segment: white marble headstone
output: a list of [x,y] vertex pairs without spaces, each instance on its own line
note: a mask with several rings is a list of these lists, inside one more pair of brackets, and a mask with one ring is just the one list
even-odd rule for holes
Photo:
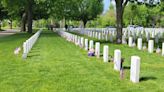
[[89,49],[94,48],[94,44],[93,40],[90,40],[89,43]]
[[104,46],[103,49],[103,58],[104,62],[108,62],[108,53],[109,55],[108,49],[109,51],[108,46]]
[[88,50],[88,39],[85,39],[85,50]]
[[140,57],[136,56],[132,56],[131,58],[131,62],[130,73],[130,80],[134,83],[138,83],[139,82],[140,68]]
[[142,50],[142,38],[138,38],[137,44],[138,50]]
[[117,50],[114,51],[114,68],[115,70],[120,71],[121,67],[121,51],[117,49]]
[[96,45],[95,50],[95,54],[99,59],[100,55],[100,42],[96,42],[95,47]]
[[154,49],[154,40],[149,40],[148,45],[148,51],[149,53],[153,53]]
[[133,45],[133,38],[131,37],[129,37],[128,43],[129,47],[132,47]]

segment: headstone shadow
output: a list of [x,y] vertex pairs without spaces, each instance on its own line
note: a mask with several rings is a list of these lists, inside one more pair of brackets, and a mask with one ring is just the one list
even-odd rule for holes
[[146,77],[141,77],[139,80],[141,81],[139,82],[151,80],[156,80],[158,78],[151,76],[144,76]]
[[128,70],[130,70],[130,66],[123,66],[123,69]]
[[40,56],[40,54],[31,54],[26,57],[30,58]]

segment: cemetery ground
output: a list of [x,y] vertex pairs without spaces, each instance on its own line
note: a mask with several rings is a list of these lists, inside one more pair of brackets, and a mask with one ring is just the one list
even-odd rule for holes
[[[104,63],[102,57],[98,59],[95,57],[88,57],[87,52],[83,49],[67,41],[59,36],[55,33],[51,32],[42,32],[37,42],[32,49],[29,54],[26,60],[23,60],[21,54],[17,56],[14,55],[13,52],[16,47],[22,46],[23,42],[31,36],[31,35],[23,33],[18,33],[10,36],[4,37],[0,37],[0,92],[60,92],[133,92],[164,92],[164,58],[160,55],[154,53],[150,54],[146,51],[140,51],[135,48],[130,48],[125,45],[121,45],[106,43],[101,42],[101,52],[102,54],[103,45],[109,45],[109,53],[112,57],[115,49],[120,49],[122,53],[122,57],[125,58],[124,65],[124,72],[125,76],[123,80],[120,80],[119,76],[119,72],[118,72],[113,69],[114,65],[113,62]],[[130,82],[130,59],[132,55],[136,55],[141,57],[141,63],[140,82],[136,84]]]

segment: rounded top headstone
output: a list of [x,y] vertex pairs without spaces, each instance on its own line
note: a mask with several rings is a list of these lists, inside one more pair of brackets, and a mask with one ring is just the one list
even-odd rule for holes
[[131,56],[131,58],[135,59],[140,60],[140,57],[138,56]]

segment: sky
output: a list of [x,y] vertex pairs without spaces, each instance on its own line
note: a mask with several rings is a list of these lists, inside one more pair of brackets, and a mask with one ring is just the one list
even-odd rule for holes
[[105,12],[109,9],[110,1],[111,0],[105,0],[103,1],[104,5],[104,12]]

